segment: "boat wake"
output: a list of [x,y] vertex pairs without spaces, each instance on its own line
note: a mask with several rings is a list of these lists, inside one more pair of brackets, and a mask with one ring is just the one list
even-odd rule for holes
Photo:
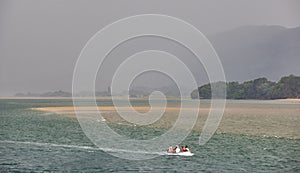
[[125,153],[140,154],[159,155],[167,155],[167,153],[165,152],[158,152],[140,151],[136,151],[120,149],[110,148],[101,148],[89,146],[85,146],[71,145],[63,144],[45,143],[34,142],[22,141],[15,141],[3,140],[5,141],[0,141],[0,143],[14,144],[21,145],[32,145],[42,147],[53,147],[66,148],[83,150],[94,151],[101,151],[119,153]]

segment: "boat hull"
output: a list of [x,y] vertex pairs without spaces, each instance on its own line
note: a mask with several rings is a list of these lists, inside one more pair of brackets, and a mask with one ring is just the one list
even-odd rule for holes
[[190,152],[186,152],[172,153],[168,153],[167,151],[167,155],[176,156],[192,156],[195,154]]

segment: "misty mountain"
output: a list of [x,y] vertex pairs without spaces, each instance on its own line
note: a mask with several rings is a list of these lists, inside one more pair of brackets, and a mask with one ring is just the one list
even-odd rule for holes
[[43,93],[35,93],[29,92],[25,94],[23,93],[18,93],[14,95],[17,97],[71,97],[72,95],[72,93],[60,90],[58,91],[51,91]]
[[[241,82],[258,78],[265,77],[273,81],[278,81],[283,76],[287,76],[291,74],[300,75],[300,27],[292,28],[286,28],[282,26],[270,25],[247,25],[213,35],[208,36],[208,38],[214,47],[222,62],[227,82],[228,81],[236,81]],[[135,95],[146,95],[152,90],[141,87],[139,88],[135,88],[132,92],[136,93]],[[193,65],[189,67],[193,72],[201,70],[202,67]],[[174,88],[169,88],[172,94],[171,95],[177,92]],[[146,83],[144,80],[139,83]],[[165,89],[162,93],[166,93]],[[203,80],[198,83],[203,83]],[[188,56],[190,55],[186,54],[184,55]]]
[[242,81],[259,77],[266,77],[276,81],[283,75],[288,75],[292,73],[300,75],[300,70],[299,66],[300,60],[300,27],[294,28],[287,28],[280,26],[268,26],[265,25],[261,26],[244,26],[214,35],[208,37],[216,50],[223,64],[224,70],[228,81]]

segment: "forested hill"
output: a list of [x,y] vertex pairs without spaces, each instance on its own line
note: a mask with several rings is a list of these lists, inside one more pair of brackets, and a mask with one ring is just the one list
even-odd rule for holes
[[[227,99],[273,99],[296,98],[300,98],[300,76],[291,75],[289,76],[283,77],[277,82],[272,82],[265,78],[259,78],[254,80],[248,81],[242,83],[234,82],[226,82]],[[201,86],[197,89],[194,90],[191,94],[191,98],[194,99],[200,98],[209,99],[211,98],[211,84],[216,86],[225,83],[219,82],[215,82],[217,83],[208,84]]]

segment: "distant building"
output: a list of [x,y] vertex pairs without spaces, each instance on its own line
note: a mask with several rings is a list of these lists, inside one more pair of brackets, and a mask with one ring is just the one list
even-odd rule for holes
[[111,87],[109,85],[108,89],[107,93],[108,91],[108,96],[111,96]]

